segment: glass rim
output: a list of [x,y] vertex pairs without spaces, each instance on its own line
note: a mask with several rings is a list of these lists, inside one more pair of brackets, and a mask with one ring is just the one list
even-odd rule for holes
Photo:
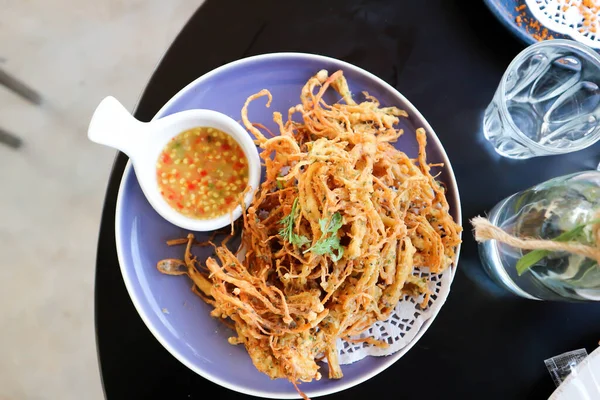
[[599,70],[600,68],[600,54],[591,48],[574,40],[566,39],[553,39],[535,43],[527,47],[514,57],[506,69],[501,79],[499,87],[500,103],[498,109],[515,133],[531,147],[548,153],[559,154],[563,154],[581,150],[588,147],[597,141],[600,137],[600,128],[592,135],[582,140],[579,145],[565,149],[558,149],[551,147],[541,145],[528,137],[517,127],[509,113],[506,105],[505,90],[507,80],[509,72],[519,63],[525,58],[538,49],[548,47],[561,47],[574,49],[585,54],[596,62]]

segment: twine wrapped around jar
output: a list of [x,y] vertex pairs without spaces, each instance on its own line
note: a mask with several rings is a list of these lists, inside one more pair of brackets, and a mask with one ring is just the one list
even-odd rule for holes
[[471,223],[474,228],[474,234],[476,241],[481,242],[489,240],[495,240],[519,249],[532,250],[562,251],[580,255],[595,260],[600,264],[600,224],[595,224],[592,229],[594,239],[596,246],[591,246],[575,242],[561,242],[557,241],[531,238],[519,238],[507,233],[502,229],[492,224],[488,219],[479,216],[472,219]]

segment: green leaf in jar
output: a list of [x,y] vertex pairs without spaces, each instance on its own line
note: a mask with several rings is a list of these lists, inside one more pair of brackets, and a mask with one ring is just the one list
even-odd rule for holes
[[[539,249],[537,250],[533,250],[521,257],[516,265],[516,269],[519,276],[520,276],[541,260],[551,254],[553,252],[548,250]],[[600,219],[595,219],[588,222],[578,225],[572,229],[561,234],[551,241],[564,242],[578,241],[583,233],[586,226],[600,223]]]

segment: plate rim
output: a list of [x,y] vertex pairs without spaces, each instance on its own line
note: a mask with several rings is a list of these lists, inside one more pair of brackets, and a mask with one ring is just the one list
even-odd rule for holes
[[[338,64],[341,70],[351,70],[372,80],[379,84],[400,100],[408,113],[420,120],[427,133],[427,140],[435,142],[442,158],[452,187],[452,194],[456,200],[456,212],[458,225],[462,228],[462,208],[459,189],[455,174],[449,158],[439,138],[429,123],[416,107],[394,87],[369,71],[347,62],[331,57],[309,53],[295,52],[277,52],[262,54],[243,58],[224,64],[198,77],[182,88],[162,106],[152,119],[152,121],[163,117],[165,112],[170,106],[203,81],[228,69],[251,63],[258,60],[263,61],[286,59],[302,59],[328,63]],[[168,342],[151,323],[135,293],[133,286],[133,277],[126,273],[123,260],[122,236],[120,230],[123,206],[124,188],[133,171],[131,160],[128,160],[121,176],[117,197],[115,216],[115,241],[120,270],[129,296],[138,314],[148,329],[159,343],[175,358],[193,372],[214,383],[231,390],[248,395],[276,399],[295,399],[300,397],[297,393],[257,391],[233,384],[214,375],[209,371],[199,369],[189,360],[173,348]],[[305,393],[311,397],[318,397],[341,392],[365,382],[388,368],[397,361],[415,345],[429,328],[443,307],[443,302],[437,311],[420,327],[419,331],[409,343],[402,349],[386,357],[386,361],[373,370],[354,380],[342,383],[334,389],[307,390]],[[449,293],[457,270],[461,247],[462,243],[457,246],[451,272]],[[460,235],[462,239],[462,230]]]
[[527,45],[533,44],[538,42],[531,35],[522,30],[512,21],[512,13],[508,15],[511,17],[509,19],[504,12],[508,10],[500,4],[501,2],[497,0],[484,0],[484,2],[490,11],[497,20],[512,34]]

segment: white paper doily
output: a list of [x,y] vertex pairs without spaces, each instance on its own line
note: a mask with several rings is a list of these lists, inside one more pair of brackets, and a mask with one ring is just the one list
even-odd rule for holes
[[585,6],[583,0],[525,0],[526,5],[535,18],[548,29],[569,36],[575,40],[580,42],[593,48],[600,49],[600,0],[594,0],[585,1]]
[[[429,281],[429,287],[431,294],[428,307],[424,310],[419,306],[424,297],[416,298],[407,295],[398,303],[389,319],[385,321],[376,323],[358,337],[372,337],[378,340],[384,340],[390,345],[386,349],[365,343],[350,343],[338,338],[339,364],[349,364],[360,360],[368,356],[385,356],[393,354],[408,345],[415,337],[424,323],[436,314],[445,302],[449,292],[455,267],[453,265],[441,274],[433,274]],[[424,277],[429,275],[428,268],[415,268],[415,275]]]

